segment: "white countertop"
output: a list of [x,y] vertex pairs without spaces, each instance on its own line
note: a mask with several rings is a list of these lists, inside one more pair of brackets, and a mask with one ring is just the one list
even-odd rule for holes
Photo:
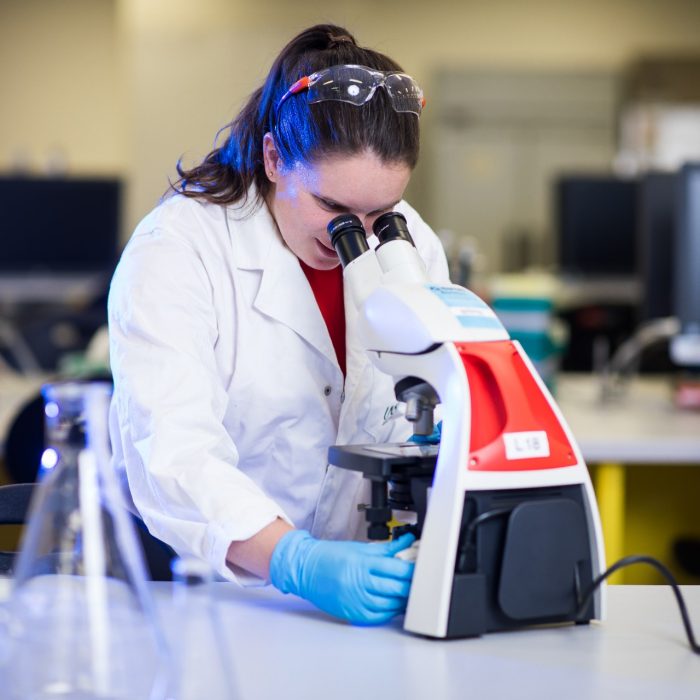
[[[609,586],[609,620],[587,626],[569,626],[493,634],[474,639],[442,641],[416,637],[403,631],[399,619],[384,627],[367,628],[355,627],[332,620],[306,602],[271,589],[242,591],[228,584],[217,584],[219,618],[228,636],[230,656],[242,697],[260,700],[288,698],[354,700],[359,698],[440,699],[566,698],[570,700],[641,699],[697,700],[700,696],[700,657],[689,650],[671,589],[666,586]],[[697,631],[700,635],[700,586],[683,588]],[[167,585],[157,584],[159,602],[167,612]],[[171,619],[168,633],[172,636],[173,623]]]
[[[403,631],[399,619],[383,627],[356,627],[333,620],[303,600],[281,594],[272,588],[243,590],[229,583],[214,584],[217,617],[228,645],[224,655],[227,667],[234,675],[242,699],[279,700],[284,698],[345,700],[398,698],[402,700],[463,700],[470,697],[480,700],[563,698],[570,700],[666,700],[696,700],[700,695],[700,657],[689,650],[672,590],[667,586],[609,586],[608,620],[586,626],[563,626],[497,633],[471,639],[444,641],[416,637]],[[170,584],[151,583],[168,640],[177,639],[179,620],[171,613]],[[700,586],[682,586],[697,636],[700,631]],[[206,698],[207,672],[202,668],[202,698]],[[0,595],[8,590],[7,582],[0,581]]]

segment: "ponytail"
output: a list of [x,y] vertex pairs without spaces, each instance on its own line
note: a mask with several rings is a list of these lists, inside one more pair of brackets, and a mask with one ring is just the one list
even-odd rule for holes
[[282,161],[290,165],[296,162],[309,163],[325,155],[353,155],[369,150],[388,163],[402,162],[413,168],[417,161],[419,149],[418,118],[414,115],[395,112],[383,91],[379,90],[372,100],[360,108],[340,102],[326,102],[310,105],[303,96],[286,100],[278,116],[275,112],[278,102],[290,86],[301,77],[331,65],[356,64],[383,71],[401,71],[401,67],[383,54],[361,47],[346,29],[333,25],[317,25],[300,33],[285,46],[273,64],[264,84],[254,92],[236,118],[221,130],[217,138],[224,136],[223,144],[211,151],[198,166],[185,170],[179,161],[176,167],[179,179],[170,186],[172,191],[218,204],[245,203],[253,185],[257,200],[266,198],[272,186],[265,172],[263,157],[263,136],[271,131]]

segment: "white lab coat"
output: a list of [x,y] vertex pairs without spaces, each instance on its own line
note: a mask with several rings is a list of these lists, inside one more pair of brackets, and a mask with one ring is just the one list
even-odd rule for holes
[[[411,432],[405,419],[385,421],[385,412],[395,404],[392,379],[376,370],[356,342],[355,316],[346,299],[347,375],[345,383],[326,327],[310,287],[295,255],[286,247],[266,206],[220,206],[176,195],[157,207],[136,229],[121,258],[112,283],[109,297],[110,357],[115,386],[110,416],[110,429],[116,469],[125,471],[133,503],[151,532],[181,554],[190,553],[208,560],[222,577],[247,584],[260,581],[242,571],[231,572],[224,559],[231,541],[248,539],[278,517],[323,539],[361,538],[367,529],[357,505],[369,500],[367,486],[359,473],[327,466],[327,450],[331,444],[370,443],[404,439]],[[395,208],[407,217],[409,229],[434,281],[447,282],[447,262],[437,236],[404,201]]]

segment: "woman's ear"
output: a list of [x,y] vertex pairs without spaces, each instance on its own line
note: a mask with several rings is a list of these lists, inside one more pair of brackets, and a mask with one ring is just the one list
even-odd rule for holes
[[278,179],[278,175],[281,165],[281,160],[274,141],[272,134],[268,132],[263,136],[263,156],[266,174],[268,178],[271,182],[276,183]]

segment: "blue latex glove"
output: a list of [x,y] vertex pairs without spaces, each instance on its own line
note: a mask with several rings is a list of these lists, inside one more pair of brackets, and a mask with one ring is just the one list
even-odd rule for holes
[[315,539],[307,531],[293,530],[284,535],[274,549],[270,564],[270,577],[274,586],[284,593],[293,593],[308,600],[325,612],[359,625],[374,625],[383,623],[405,610],[415,564],[393,557],[396,553],[410,546],[415,538],[409,533],[394,541],[380,544],[344,541],[327,541]]
[[442,421],[439,421],[435,426],[433,431],[430,435],[426,436],[417,435],[413,434],[408,440],[417,444],[436,444],[440,443],[441,437],[441,433]]

